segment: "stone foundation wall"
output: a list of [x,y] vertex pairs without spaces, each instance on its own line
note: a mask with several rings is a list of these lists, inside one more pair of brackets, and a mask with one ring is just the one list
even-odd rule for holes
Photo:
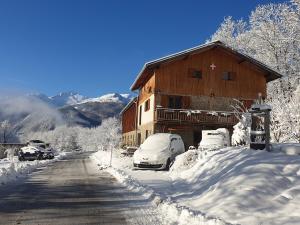
[[224,111],[232,111],[232,109],[231,105],[234,105],[235,103],[233,99],[232,98],[218,97],[197,96],[191,96],[191,109],[200,110],[205,110]]

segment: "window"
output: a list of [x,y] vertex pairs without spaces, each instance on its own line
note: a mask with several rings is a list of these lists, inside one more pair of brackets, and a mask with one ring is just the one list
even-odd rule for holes
[[144,107],[144,110],[145,112],[149,110],[150,108],[150,99],[146,100]]
[[202,79],[202,71],[198,69],[189,69],[188,72],[189,77],[200,79]]
[[139,125],[141,125],[142,113],[142,105],[140,105],[139,110]]
[[235,73],[234,72],[230,72],[226,71],[227,72],[223,72],[222,80],[223,79],[224,80],[228,80],[228,81],[236,79],[235,78]]
[[182,97],[180,96],[169,96],[169,104],[168,106],[169,108],[178,109],[182,108]]

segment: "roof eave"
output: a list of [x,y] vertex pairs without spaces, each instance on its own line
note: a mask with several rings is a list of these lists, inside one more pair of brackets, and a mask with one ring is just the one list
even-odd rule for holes
[[212,46],[218,44],[222,44],[222,42],[218,41],[213,41],[215,42],[210,42],[206,44],[201,45],[184,50],[179,52],[162,57],[154,60],[148,61],[150,62],[145,63],[143,67],[139,73],[133,84],[131,85],[130,90],[133,91],[139,88],[140,87],[136,87],[137,82],[141,76],[144,72],[149,66],[154,65],[161,62],[166,61],[173,58],[184,55],[184,54],[188,54],[194,51],[199,50],[206,47]]
[[134,104],[137,99],[137,97],[135,97],[121,110],[122,111],[118,114],[121,115],[129,108],[130,108],[131,105]]
[[244,58],[251,63],[264,70],[267,71],[269,75],[266,78],[268,83],[269,82],[275,80],[282,77],[282,75],[273,69],[269,67],[265,64],[245,54],[241,53],[233,48],[226,45],[223,42],[219,41],[216,41],[201,45],[181,51],[155,60],[150,61],[144,64],[143,68],[142,69],[133,83],[130,88],[131,91],[137,90],[139,88],[138,83],[139,80],[147,68],[153,65],[167,61],[173,58],[174,58],[192,53],[194,51],[200,50],[208,47],[215,46],[219,46],[227,49],[235,53],[241,57],[242,58]]

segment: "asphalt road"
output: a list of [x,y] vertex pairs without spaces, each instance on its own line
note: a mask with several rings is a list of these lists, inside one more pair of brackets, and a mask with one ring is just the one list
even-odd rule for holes
[[56,162],[46,168],[41,168],[34,172],[31,176],[16,183],[0,187],[0,224],[53,224],[58,225],[71,224],[73,225],[80,224],[160,224],[154,210],[151,207],[148,200],[129,191],[121,185],[109,174],[98,169],[93,161],[88,157],[88,153],[80,153],[72,156],[68,159]]

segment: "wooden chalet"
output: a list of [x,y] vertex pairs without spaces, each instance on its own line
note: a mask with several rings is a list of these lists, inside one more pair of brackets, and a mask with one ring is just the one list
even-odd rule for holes
[[249,107],[257,97],[260,92],[266,98],[266,87],[267,83],[281,77],[281,75],[264,64],[227,46],[220,41],[216,41],[189,49],[152,61],[146,63],[132,85],[130,90],[134,91],[138,90],[138,97],[132,100],[122,111],[123,139],[123,145],[139,145],[151,134],[159,132],[171,132],[181,135],[187,147],[191,145],[198,145],[201,139],[201,130],[206,129],[227,128],[232,131],[232,127],[237,123],[232,111],[232,106],[235,98],[241,101]]

